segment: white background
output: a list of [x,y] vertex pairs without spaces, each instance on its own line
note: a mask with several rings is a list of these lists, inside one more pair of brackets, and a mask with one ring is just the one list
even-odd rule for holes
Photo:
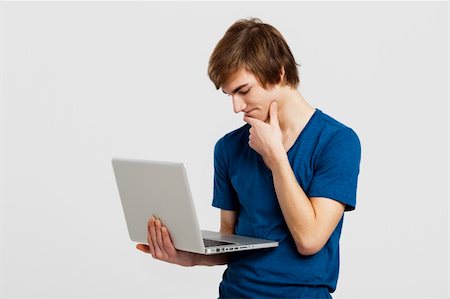
[[335,298],[445,298],[448,294],[448,3],[363,2],[211,3],[122,3],[118,2],[24,3],[1,3],[2,40],[1,149],[1,222],[0,297],[5,298],[86,298],[90,297],[215,298],[224,266],[185,268],[158,262],[135,249],[128,236],[110,162],[113,156],[180,161],[186,162],[201,225],[207,229],[219,229],[219,212],[211,206],[213,173],[213,147],[218,138],[243,124],[242,116],[233,114],[230,99],[214,88],[206,73],[210,53],[227,28],[239,18],[258,17],[279,29],[290,45],[300,66],[300,91],[311,104],[353,128],[362,141],[362,158],[356,210],[346,215],[341,241],[341,270]]

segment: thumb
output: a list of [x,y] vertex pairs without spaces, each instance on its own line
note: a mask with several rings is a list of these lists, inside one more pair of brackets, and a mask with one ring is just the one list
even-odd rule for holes
[[270,106],[270,124],[275,124],[279,125],[278,118],[278,111],[277,102],[275,101],[273,101]]

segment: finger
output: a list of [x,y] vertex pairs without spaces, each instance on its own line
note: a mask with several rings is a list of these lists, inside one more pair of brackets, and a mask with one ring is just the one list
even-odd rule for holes
[[155,218],[153,217],[151,217],[148,223],[148,228],[147,239],[149,246],[150,252],[153,257],[156,257],[155,247],[154,247],[151,235],[152,227],[153,224],[154,226],[154,222]]
[[151,240],[152,240],[155,251],[155,254],[156,258],[160,259],[162,255],[160,247],[158,245],[156,234],[156,226],[155,224],[156,220],[153,220],[151,224]]
[[248,123],[249,125],[253,127],[254,126],[258,124],[259,120],[251,117],[245,116],[244,119],[244,121]]
[[138,244],[136,245],[136,249],[137,249],[146,253],[150,253],[150,249],[148,245],[144,244]]
[[273,101],[270,106],[270,124],[275,124],[279,125],[278,118],[278,111],[277,102],[275,101]]
[[252,128],[254,127],[250,128],[249,133],[248,145],[252,148],[253,148],[253,144],[252,140],[254,140],[254,138],[255,138],[253,134],[254,134],[254,128]]
[[162,232],[162,237],[165,249],[169,257],[175,257],[177,253],[176,248],[175,248],[171,239],[170,234],[168,230],[164,225],[161,230]]
[[167,259],[168,256],[166,251],[165,250],[162,238],[161,228],[162,226],[161,222],[158,218],[156,221],[156,238],[158,243],[158,247],[159,247],[161,251],[162,257],[163,258]]

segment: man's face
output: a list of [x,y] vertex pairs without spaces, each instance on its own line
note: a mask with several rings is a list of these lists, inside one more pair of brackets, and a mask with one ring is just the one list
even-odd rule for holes
[[265,122],[268,120],[270,104],[279,97],[280,86],[278,84],[267,90],[262,87],[256,77],[251,73],[243,69],[241,69],[232,75],[229,80],[222,85],[222,91],[232,97],[233,107],[235,113],[243,112],[245,116],[255,118]]

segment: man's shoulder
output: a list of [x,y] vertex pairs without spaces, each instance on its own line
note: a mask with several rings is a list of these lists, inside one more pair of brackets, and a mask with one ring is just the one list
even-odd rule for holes
[[243,139],[247,140],[249,132],[250,126],[251,125],[245,124],[244,125],[226,134],[221,138],[217,141],[223,143],[227,145],[238,143],[242,141]]
[[323,127],[329,130],[333,130],[337,131],[342,130],[349,129],[351,128],[339,121],[333,117],[325,113],[319,109],[317,109],[318,115],[320,119],[320,123],[321,123]]
[[327,114],[318,109],[319,115],[319,121],[316,129],[320,131],[320,135],[322,138],[329,139],[329,141],[339,141],[350,140],[357,141],[358,137],[355,131],[351,128],[345,124],[339,121]]
[[215,145],[215,155],[219,156],[224,155],[228,156],[233,155],[240,151],[242,148],[242,146],[248,143],[248,139],[250,126],[246,124],[226,134],[217,141]]

